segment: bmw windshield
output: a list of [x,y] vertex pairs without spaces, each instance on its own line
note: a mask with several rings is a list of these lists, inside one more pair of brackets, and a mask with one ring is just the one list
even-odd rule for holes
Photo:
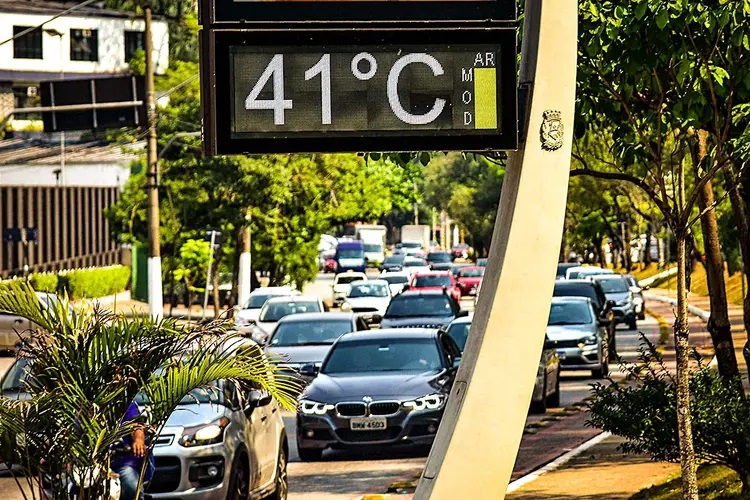
[[321,370],[324,374],[331,375],[370,372],[420,372],[437,370],[441,368],[442,364],[439,351],[435,342],[430,339],[375,339],[340,343],[335,346],[329,356]]

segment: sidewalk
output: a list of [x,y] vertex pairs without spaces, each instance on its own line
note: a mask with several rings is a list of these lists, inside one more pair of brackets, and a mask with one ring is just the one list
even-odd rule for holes
[[[748,338],[744,328],[743,315],[742,307],[731,303],[727,305],[730,322],[732,326],[732,334],[736,357],[740,371],[744,376],[747,375],[747,367],[743,353],[743,349]],[[689,308],[691,315],[699,317],[702,321],[707,322],[710,315],[710,298],[706,296],[689,293],[688,298]],[[644,293],[646,301],[653,300],[664,302],[676,307],[676,290],[672,289],[653,288]]]
[[[626,499],[642,489],[662,482],[679,473],[679,464],[651,461],[647,456],[624,454],[616,450],[617,445],[623,441],[621,437],[611,436],[572,459],[559,468],[539,477],[506,496],[509,500],[555,499],[560,500],[576,499],[593,500]],[[691,345],[698,347],[701,351],[710,346],[710,337],[704,328],[710,314],[710,298],[690,293],[691,315],[690,319]],[[656,288],[645,294],[648,308],[660,314],[669,325],[674,321],[674,305],[676,301],[676,291]],[[730,304],[728,308],[733,330],[733,337],[738,363],[742,372],[747,370],[742,350],[747,339],[744,329],[742,307]],[[674,340],[670,335],[670,345]]]

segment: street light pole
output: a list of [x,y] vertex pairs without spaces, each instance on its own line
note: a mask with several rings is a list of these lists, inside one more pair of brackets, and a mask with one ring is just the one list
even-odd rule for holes
[[160,249],[160,228],[159,203],[157,179],[158,173],[157,139],[156,126],[156,109],[154,83],[153,45],[151,28],[152,16],[150,4],[146,3],[143,7],[145,24],[144,36],[145,54],[145,83],[148,133],[147,138],[147,155],[148,235],[149,248],[148,267],[148,298],[150,315],[157,320],[163,315],[163,300]]
[[[66,141],[65,132],[63,129],[60,133],[60,181],[59,185],[64,186],[66,185],[66,149],[65,151]],[[58,37],[59,41],[59,54],[60,76],[60,81],[64,81],[64,76],[65,76],[63,59],[64,55],[64,43],[63,41],[64,33],[56,29],[53,28],[49,29],[45,29],[44,32],[51,36]]]

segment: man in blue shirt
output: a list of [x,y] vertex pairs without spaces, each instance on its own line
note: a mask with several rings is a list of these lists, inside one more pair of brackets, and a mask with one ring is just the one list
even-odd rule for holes
[[[111,466],[112,471],[119,474],[121,489],[120,500],[135,500],[140,476],[143,466],[143,462],[148,453],[148,451],[145,441],[145,432],[141,429],[137,429],[130,435],[123,438],[123,444],[131,449],[130,453],[125,453],[117,455],[112,459]],[[123,419],[123,423],[131,421],[137,418],[140,414],[140,410],[135,402],[131,402]],[[149,457],[150,464],[147,464],[144,482],[149,481],[153,472],[152,458]]]

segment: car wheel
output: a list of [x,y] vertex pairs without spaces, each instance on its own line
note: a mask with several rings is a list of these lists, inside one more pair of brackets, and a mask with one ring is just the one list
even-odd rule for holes
[[530,413],[535,414],[545,414],[547,407],[547,399],[546,395],[547,391],[546,377],[544,381],[544,386],[542,392],[542,399],[539,401],[532,401],[530,407]]
[[275,483],[275,492],[266,499],[268,500],[287,500],[288,494],[287,454],[286,450],[283,445],[279,450],[279,454],[277,462],[277,469]]
[[636,330],[637,328],[637,321],[635,317],[632,318],[632,319],[628,321],[628,326],[630,330]]
[[250,489],[250,479],[247,461],[244,454],[240,454],[233,465],[226,497],[227,500],[248,500]]
[[298,448],[298,453],[301,461],[305,462],[322,461],[322,456],[323,450],[318,448]]
[[553,394],[550,395],[547,401],[547,407],[555,408],[560,407],[560,374],[561,370],[558,368],[556,376],[555,390]]

